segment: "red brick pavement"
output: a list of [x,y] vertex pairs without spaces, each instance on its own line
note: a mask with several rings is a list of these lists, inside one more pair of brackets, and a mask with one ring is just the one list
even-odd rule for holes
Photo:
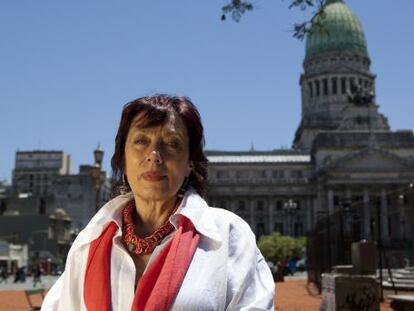
[[[307,284],[306,280],[294,280],[276,284],[275,310],[280,311],[317,311],[321,302],[321,298],[315,286],[311,284]],[[23,291],[0,291],[0,311],[25,311],[29,310],[28,304],[25,295]],[[392,310],[386,302],[381,305],[381,311],[390,311]],[[33,297],[34,302],[38,303],[40,302],[39,297]]]
[[[315,285],[310,283],[308,284],[306,280],[290,280],[285,282],[280,283],[276,283],[275,310],[280,311],[318,311],[321,303],[322,299],[321,295],[319,295],[318,290]],[[381,311],[392,311],[387,302],[381,304]]]

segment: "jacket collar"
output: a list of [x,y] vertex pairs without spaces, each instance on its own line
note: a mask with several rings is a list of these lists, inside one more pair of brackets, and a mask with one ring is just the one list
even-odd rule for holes
[[188,218],[193,224],[195,228],[198,232],[206,237],[211,239],[217,242],[222,242],[222,239],[220,235],[214,218],[212,214],[212,208],[208,206],[206,202],[193,188],[189,188],[176,212],[170,217],[170,221],[177,230],[178,226],[178,220],[180,216],[184,216]]
[[[180,216],[185,216],[191,221],[198,232],[204,236],[217,242],[222,242],[216,223],[212,214],[212,210],[201,196],[200,197],[193,188],[189,188],[176,212],[170,217],[169,221],[173,224],[176,229],[178,228],[178,221]],[[129,201],[133,199],[133,194],[131,192],[124,195],[120,195],[105,204],[95,215],[84,229],[79,234],[75,240],[71,248],[71,252],[76,249],[91,242],[99,237],[104,229],[113,221],[117,224],[119,228],[122,228],[122,212],[123,208]]]

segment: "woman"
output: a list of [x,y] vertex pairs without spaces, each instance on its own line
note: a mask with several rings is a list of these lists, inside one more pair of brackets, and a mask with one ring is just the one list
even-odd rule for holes
[[198,111],[188,98],[157,95],[134,100],[124,107],[115,143],[115,151],[111,163],[114,177],[122,193],[103,206],[75,240],[68,254],[65,271],[48,293],[43,303],[42,310],[253,310],[273,310],[274,284],[270,270],[256,246],[255,237],[247,223],[235,214],[223,209],[209,207],[203,198],[206,188],[207,160],[203,152],[203,129]]

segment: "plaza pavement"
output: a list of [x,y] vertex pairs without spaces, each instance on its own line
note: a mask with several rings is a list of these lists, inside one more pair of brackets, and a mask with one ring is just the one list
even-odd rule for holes
[[[312,284],[308,284],[306,280],[306,274],[297,274],[291,277],[286,277],[286,282],[276,283],[275,311],[318,311],[321,302],[321,298],[316,287]],[[33,280],[30,276],[26,279],[26,283],[20,284],[13,284],[13,277],[9,277],[9,281],[8,284],[0,283],[0,311],[25,311],[29,310],[28,304],[23,290],[29,289],[33,289]],[[48,288],[56,281],[57,277],[53,276],[44,276],[42,279],[42,287]],[[392,311],[388,303],[383,303],[381,306],[381,311]],[[32,298],[35,303],[40,303],[40,296]]]

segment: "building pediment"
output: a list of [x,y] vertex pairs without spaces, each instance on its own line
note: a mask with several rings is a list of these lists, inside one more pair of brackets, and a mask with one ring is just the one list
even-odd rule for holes
[[349,172],[354,171],[358,171],[362,172],[365,171],[369,172],[378,171],[384,172],[389,171],[389,172],[394,171],[409,170],[414,171],[414,158],[405,158],[383,149],[372,147],[368,147],[358,151],[349,153],[341,157],[331,160],[327,158],[318,170],[319,172],[336,171],[345,171]]

